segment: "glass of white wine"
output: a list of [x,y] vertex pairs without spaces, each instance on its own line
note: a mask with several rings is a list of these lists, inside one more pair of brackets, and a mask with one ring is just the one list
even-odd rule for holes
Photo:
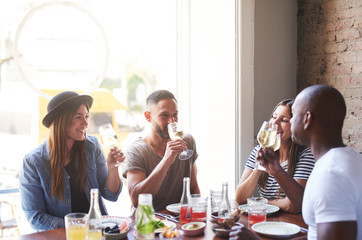
[[[100,134],[103,144],[107,146],[108,147],[112,147],[117,145],[118,139],[115,131],[113,127],[110,123],[107,123],[100,126],[99,129]],[[122,164],[118,162],[113,166],[117,167],[121,165]]]
[[[178,124],[176,122],[172,122],[168,124],[168,130],[169,136],[171,140],[182,139],[183,139],[184,135],[184,132],[178,128]],[[179,158],[181,160],[186,160],[190,158],[193,154],[193,150],[187,149],[180,153]]]
[[[270,124],[269,122],[265,121],[264,121],[258,133],[257,138],[257,139],[259,143],[262,148],[267,148],[269,147],[276,151],[279,149],[280,145],[280,134],[277,133],[277,125],[275,124]],[[260,170],[265,171],[265,168],[260,165],[258,161],[257,160],[254,167]]]

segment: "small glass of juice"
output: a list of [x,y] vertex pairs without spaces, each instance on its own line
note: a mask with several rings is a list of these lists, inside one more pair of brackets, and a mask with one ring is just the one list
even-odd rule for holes
[[248,222],[250,226],[256,223],[266,221],[267,200],[266,198],[260,197],[253,197],[247,199],[248,209]]

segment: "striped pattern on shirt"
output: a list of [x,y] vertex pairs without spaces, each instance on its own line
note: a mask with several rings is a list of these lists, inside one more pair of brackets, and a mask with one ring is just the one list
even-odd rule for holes
[[[295,170],[293,177],[295,179],[302,179],[307,180],[313,169],[315,162],[314,157],[312,153],[309,148],[306,148],[298,154],[298,157]],[[278,197],[280,186],[276,180],[273,176],[269,175],[265,189],[261,189],[258,185],[260,196],[264,197],[268,199],[274,199]],[[255,165],[255,159],[256,153],[260,148],[260,146],[256,146],[251,153],[246,163],[245,167],[253,170]],[[286,172],[288,168],[288,160],[281,164],[282,167]],[[281,198],[285,197],[285,193],[281,192],[279,196]]]

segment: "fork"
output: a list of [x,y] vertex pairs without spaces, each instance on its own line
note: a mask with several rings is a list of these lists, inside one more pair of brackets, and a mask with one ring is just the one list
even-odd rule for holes
[[177,223],[178,221],[179,216],[175,216],[177,217],[171,215],[157,212],[155,212],[155,215],[162,217],[166,219]]

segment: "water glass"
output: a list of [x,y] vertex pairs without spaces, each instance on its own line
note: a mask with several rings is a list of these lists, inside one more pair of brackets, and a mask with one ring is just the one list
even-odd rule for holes
[[85,213],[72,213],[65,215],[65,219],[66,239],[69,240],[85,240],[87,239],[87,235],[89,224],[88,215]]
[[266,198],[260,197],[252,197],[247,199],[248,211],[248,223],[251,225],[256,224],[254,223],[262,222],[266,221],[267,199]]
[[191,213],[192,221],[195,222],[206,222],[207,210],[207,205],[208,198],[207,196],[203,196],[200,194],[192,194],[191,197],[191,206],[192,208]]
[[222,191],[220,190],[210,190],[210,194],[211,210],[211,214],[216,213],[216,215],[217,215],[219,208],[219,204],[221,203],[222,197]]

